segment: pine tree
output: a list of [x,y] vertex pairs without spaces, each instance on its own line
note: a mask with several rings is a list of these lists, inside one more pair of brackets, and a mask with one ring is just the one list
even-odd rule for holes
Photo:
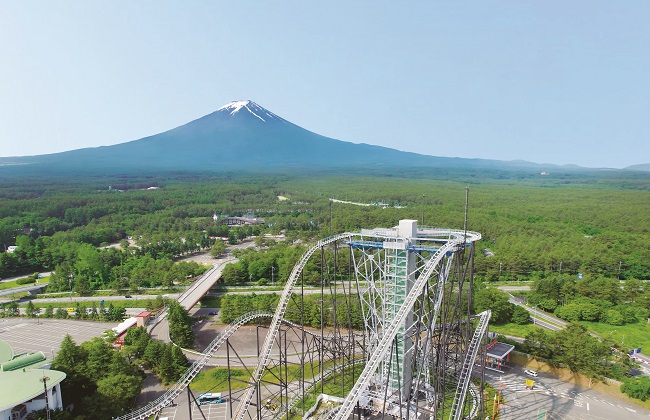
[[83,343],[82,348],[87,349],[88,355],[86,365],[87,375],[95,382],[107,376],[113,357],[113,351],[110,346],[103,339],[96,337],[91,340]]
[[172,349],[172,361],[175,374],[174,380],[179,379],[186,371],[188,367],[189,362],[187,358],[183,352],[179,347],[174,346]]
[[174,367],[172,356],[172,350],[173,344],[169,343],[164,347],[158,368],[158,373],[161,378],[165,384],[172,382],[175,376]]
[[81,356],[81,351],[69,334],[66,334],[60,346],[60,348],[53,362],[52,367],[54,369],[63,371],[67,373],[79,372],[83,370],[84,361]]

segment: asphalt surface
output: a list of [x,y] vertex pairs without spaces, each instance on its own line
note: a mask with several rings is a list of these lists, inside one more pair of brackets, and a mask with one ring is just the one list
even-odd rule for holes
[[66,334],[70,334],[74,341],[79,344],[94,337],[100,336],[106,331],[118,325],[114,322],[102,322],[56,319],[8,318],[0,318],[0,338],[12,347],[16,355],[20,353],[42,351],[48,359],[53,358],[57,353]]
[[[501,392],[505,402],[501,405],[500,420],[539,419],[585,420],[600,419],[623,419],[627,420],[650,419],[650,411],[635,405],[602,394],[584,387],[569,383],[548,375],[541,373],[535,378],[524,375],[522,367],[516,366],[502,374],[486,370],[486,381],[495,388]],[[526,379],[534,379],[534,385],[532,389],[527,389]]]

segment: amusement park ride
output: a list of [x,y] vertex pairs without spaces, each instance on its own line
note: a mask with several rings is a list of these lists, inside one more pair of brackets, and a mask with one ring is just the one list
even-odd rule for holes
[[[229,419],[289,419],[293,418],[344,419],[372,416],[406,419],[448,419],[475,418],[483,414],[483,370],[481,361],[485,358],[485,336],[490,316],[489,311],[471,315],[474,245],[481,237],[476,232],[419,226],[416,220],[401,220],[395,228],[379,228],[335,235],[319,241],[304,254],[291,273],[274,314],[253,312],[242,317],[217,336],[179,382],[164,395],[147,406],[122,418],[127,419],[144,419],[168,405],[180,394],[220,347],[226,346],[229,366],[244,366],[250,373],[243,386],[232,386],[238,378],[229,378],[228,391],[223,393]],[[258,357],[254,366],[246,366],[229,339],[240,326],[258,320]],[[313,294],[315,283],[320,289],[316,314],[305,312],[306,290]],[[320,328],[304,327],[313,323],[314,316],[320,316]],[[305,267],[319,275],[304,276]]]

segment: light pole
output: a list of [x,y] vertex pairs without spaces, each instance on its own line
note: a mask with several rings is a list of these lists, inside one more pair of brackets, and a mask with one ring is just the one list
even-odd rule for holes
[[44,385],[45,402],[46,406],[46,416],[47,420],[50,420],[50,413],[48,396],[47,391],[47,381],[50,377],[44,376],[43,377],[39,379]]
[[70,300],[72,300],[72,288],[73,278],[73,274],[71,273],[69,277],[70,293]]

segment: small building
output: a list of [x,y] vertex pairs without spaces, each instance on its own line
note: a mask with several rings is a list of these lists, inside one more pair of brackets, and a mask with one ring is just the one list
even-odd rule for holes
[[264,219],[255,217],[252,213],[246,213],[243,217],[229,216],[221,216],[214,214],[213,219],[216,223],[223,224],[230,226],[256,225],[257,225],[266,223]]
[[500,342],[495,339],[488,344],[485,365],[487,368],[501,372],[503,368],[507,363],[509,361],[511,352],[515,349],[514,345],[509,344]]
[[60,384],[67,376],[64,372],[41,368],[46,359],[42,352],[30,353],[14,356],[13,350],[5,341],[0,340],[0,420],[21,420],[34,411],[45,409],[47,405],[51,410],[63,408]]
[[124,338],[129,328],[136,327],[137,322],[138,322],[136,317],[131,317],[122,322],[112,329],[116,333],[116,337],[115,344],[122,346]]
[[144,311],[142,312],[136,316],[136,326],[139,327],[145,327],[148,323],[153,312],[149,311]]

